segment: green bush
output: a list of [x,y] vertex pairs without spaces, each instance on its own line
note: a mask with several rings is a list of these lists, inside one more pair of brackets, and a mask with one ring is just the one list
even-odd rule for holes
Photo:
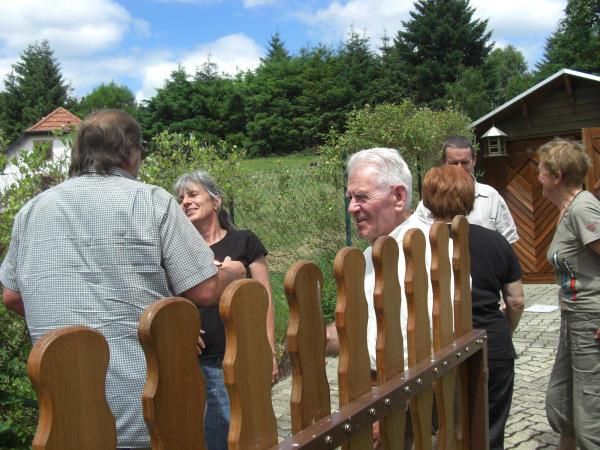
[[342,133],[332,131],[320,151],[323,158],[324,174],[334,186],[344,186],[344,163],[349,155],[359,150],[375,147],[386,147],[398,149],[410,168],[413,178],[413,198],[420,198],[420,183],[426,171],[440,162],[441,144],[449,135],[462,135],[472,138],[472,132],[469,127],[470,120],[466,115],[452,109],[437,111],[424,107],[416,107],[409,99],[400,104],[384,104],[373,107],[368,106],[360,110],[353,111],[348,118],[346,131]]
[[[2,369],[0,373],[0,449],[25,449],[30,447],[37,419],[37,406],[36,397],[26,374],[26,364],[31,345],[24,320],[19,316],[7,310],[2,303],[0,307],[0,365]],[[47,160],[47,149],[39,146],[31,152],[24,152],[10,162],[16,166],[20,177],[19,181],[11,185],[2,195],[2,211],[0,215],[0,255],[3,259],[9,244],[13,222],[17,213],[28,200],[49,187],[65,179],[67,170],[67,159]]]

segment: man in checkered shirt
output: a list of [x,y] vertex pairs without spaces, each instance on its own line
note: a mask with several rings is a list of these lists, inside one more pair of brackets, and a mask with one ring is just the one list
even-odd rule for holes
[[15,219],[9,250],[0,268],[0,281],[3,286],[3,300],[6,307],[25,317],[33,343],[50,330],[69,325],[87,325],[99,331],[108,339],[110,359],[106,382],[106,397],[117,423],[118,448],[150,448],[150,439],[142,414],[141,396],[146,373],[145,358],[137,337],[138,320],[146,307],[161,298],[179,294],[199,305],[216,304],[227,283],[246,275],[242,262],[225,261],[219,270],[214,264],[213,253],[184,214],[174,198],[164,189],[136,181],[142,154],[140,125],[128,113],[116,110],[105,110],[90,115],[79,127],[73,150],[68,180],[36,196],[24,206]]

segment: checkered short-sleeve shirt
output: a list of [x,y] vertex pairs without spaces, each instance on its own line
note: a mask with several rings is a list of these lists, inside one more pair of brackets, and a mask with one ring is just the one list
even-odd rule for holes
[[149,436],[142,415],[141,395],[146,373],[145,358],[137,337],[138,320],[146,307],[158,299],[183,292],[216,274],[212,252],[186,217],[173,197],[163,189],[135,181],[126,172],[116,169],[108,175],[88,174],[70,179],[32,199],[16,216],[9,250],[0,270],[0,281],[6,287],[20,293],[24,302],[27,325],[34,342],[49,330],[68,325],[85,325],[97,329],[106,337],[110,350],[110,360],[106,383],[106,396],[117,422],[118,447],[150,447]]

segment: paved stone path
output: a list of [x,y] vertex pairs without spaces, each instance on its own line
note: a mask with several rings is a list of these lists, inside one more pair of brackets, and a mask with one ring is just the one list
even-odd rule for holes
[[[524,450],[551,449],[558,447],[558,435],[552,431],[547,422],[544,407],[546,387],[556,351],[560,322],[559,311],[547,313],[524,312],[518,328],[513,337],[514,344],[519,357],[516,362],[516,379],[511,412],[506,429],[505,448]],[[291,393],[291,377],[278,383],[273,389],[273,408],[278,421],[279,435],[281,439],[288,437],[291,433],[289,410],[289,401]],[[526,307],[536,304],[557,305],[556,295],[557,287],[553,285],[525,285]],[[330,381],[331,403],[334,409],[338,404],[337,377],[337,358],[327,358],[327,373]]]

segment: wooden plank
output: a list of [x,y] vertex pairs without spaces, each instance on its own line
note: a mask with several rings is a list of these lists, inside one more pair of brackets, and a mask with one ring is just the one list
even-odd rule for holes
[[200,330],[200,316],[196,306],[191,302],[183,298],[173,297],[158,301],[146,308],[139,321],[138,335],[146,356],[147,376],[142,396],[144,416],[150,432],[153,448],[165,450],[205,450],[205,446],[203,421],[205,406],[205,387],[198,360],[197,342]]
[[468,405],[470,428],[470,441],[472,449],[489,450],[489,420],[488,401],[487,376],[488,372],[487,361],[487,345],[484,340],[482,350],[475,353],[463,366],[466,366],[469,376],[469,401]]
[[[339,396],[340,406],[345,406],[369,391],[371,387],[370,368],[370,360],[367,347],[367,328],[368,312],[364,289],[365,260],[361,252],[355,248],[347,247],[340,250],[337,254],[334,261],[334,271],[337,288],[336,323],[340,347],[338,373],[339,383]],[[342,445],[344,450],[372,448],[372,433],[370,427]]]
[[587,153],[590,157],[593,163],[586,177],[585,183],[586,189],[593,190],[596,185],[600,180],[600,127],[595,128],[582,128],[582,140]]
[[[400,374],[404,371],[404,361],[403,340],[400,319],[401,289],[398,277],[398,266],[399,250],[396,240],[388,235],[377,239],[373,246],[372,254],[375,273],[374,300],[374,305],[377,321],[376,359],[377,369],[377,384],[381,385],[393,377]],[[379,425],[381,444],[382,450],[404,450],[405,436],[406,412],[403,408],[381,419]]]
[[[447,224],[440,222],[435,222],[431,227],[429,236],[431,247],[431,263],[430,274],[433,293],[433,302],[432,317],[433,327],[432,331],[434,352],[439,352],[446,346],[451,344],[454,338],[453,321],[453,314],[450,289],[452,273],[449,258],[449,232]],[[455,422],[455,404],[456,370],[454,370],[435,382],[434,387],[438,418],[439,429],[438,436],[438,449],[443,450],[456,449]]]
[[292,432],[297,433],[319,419],[331,413],[330,392],[325,367],[325,340],[324,322],[321,307],[321,289],[323,285],[323,276],[318,266],[313,263],[305,261],[301,261],[294,264],[286,274],[284,284],[289,307],[289,316],[287,334],[287,349],[291,359],[292,369],[292,389],[290,402],[292,423]]
[[[454,294],[454,320],[455,338],[461,337],[472,330],[472,304],[470,282],[469,224],[465,216],[457,216],[452,220],[451,233],[453,241],[453,248],[452,265],[455,285]],[[469,397],[469,368],[463,365],[459,369],[457,376],[459,413],[458,422],[458,448],[466,450],[471,448],[470,438]]]
[[267,293],[263,285],[253,279],[242,279],[231,283],[222,294],[219,309],[224,324],[226,336],[226,349],[223,362],[224,378],[231,404],[231,417],[228,444],[229,450],[238,450],[254,448],[267,448],[277,443],[277,425],[271,401],[271,388],[272,354],[264,326],[256,326],[266,322],[268,299]]
[[[408,308],[408,321],[407,326],[408,342],[408,353],[409,369],[421,361],[431,359],[431,332],[428,305],[428,279],[425,261],[425,237],[420,229],[409,229],[405,235],[403,241],[403,247],[406,263],[405,290]],[[431,432],[432,428],[432,412],[433,388],[428,388],[418,395],[411,399],[409,403],[416,448],[423,450],[431,450],[432,446]]]
[[27,371],[39,401],[39,419],[32,445],[32,450],[114,450],[117,444],[115,422],[106,400],[104,392],[106,374],[109,361],[109,350],[104,335],[90,328],[81,326],[71,326],[51,331],[37,341],[28,358]]

